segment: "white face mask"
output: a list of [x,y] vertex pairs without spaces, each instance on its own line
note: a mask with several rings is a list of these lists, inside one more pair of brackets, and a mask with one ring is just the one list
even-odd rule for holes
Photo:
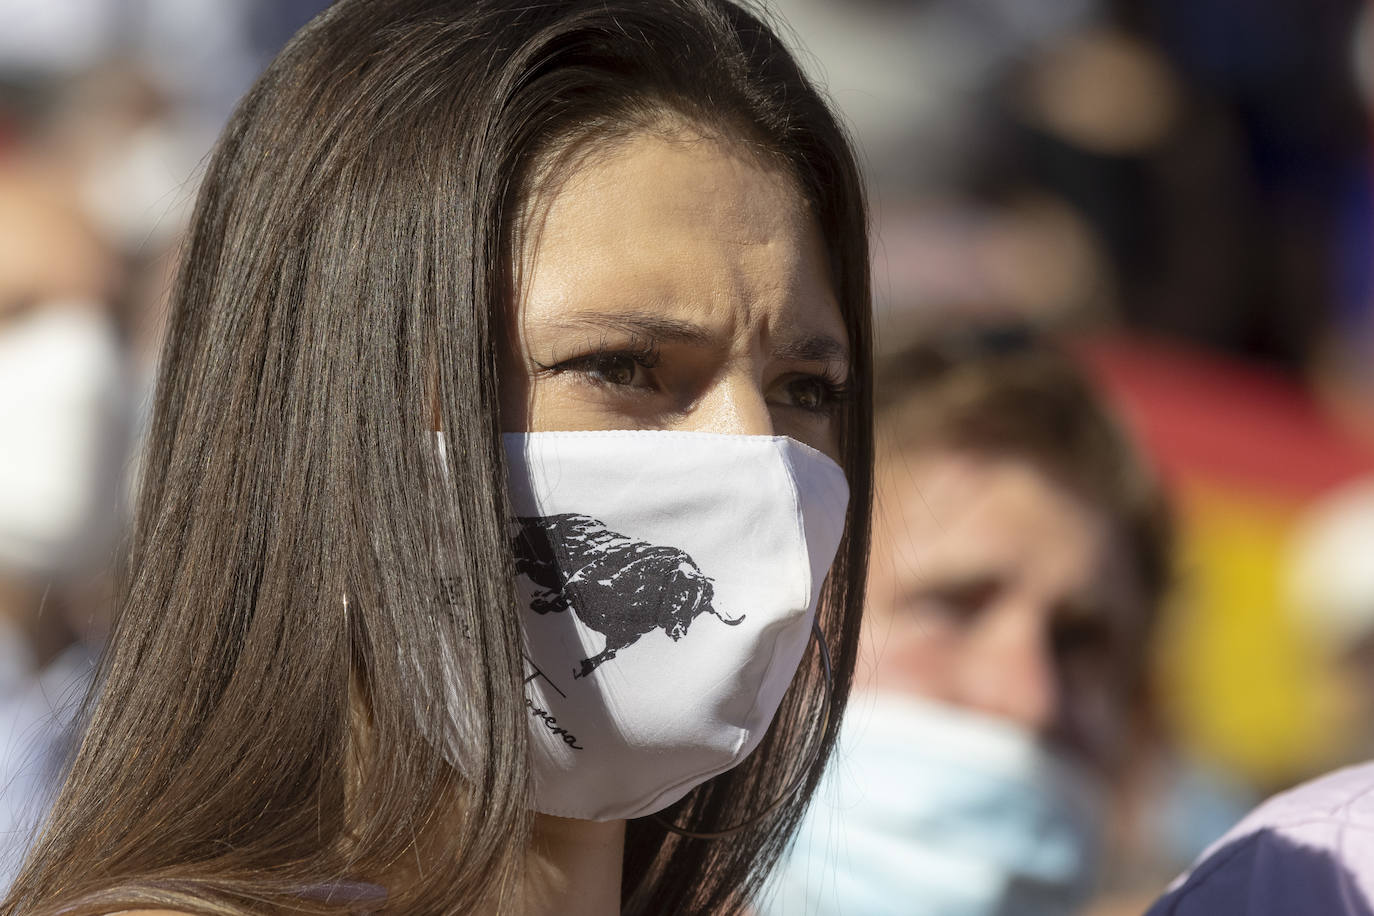
[[843,471],[825,455],[786,437],[745,436],[655,431],[513,433],[504,437],[511,474],[513,537],[526,642],[526,684],[537,811],[565,817],[599,820],[639,817],[662,810],[704,781],[737,765],[756,747],[770,724],[809,640],[818,595],[842,535],[849,493]]
[[46,304],[0,328],[0,568],[41,575],[70,571],[96,559],[112,535],[117,517],[118,484],[126,435],[124,355],[110,322],[96,306]]
[[853,916],[1072,916],[1086,903],[1096,876],[1101,794],[1093,778],[1047,750],[1032,734],[1004,721],[903,696],[876,693],[853,696],[834,760],[759,916],[847,914]]

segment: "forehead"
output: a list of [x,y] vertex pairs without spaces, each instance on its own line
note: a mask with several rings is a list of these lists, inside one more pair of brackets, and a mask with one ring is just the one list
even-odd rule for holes
[[949,449],[933,448],[885,456],[878,469],[878,511],[874,534],[875,548],[893,556],[896,571],[904,570],[920,580],[936,574],[1015,576],[1053,591],[1079,591],[1102,586],[1112,573],[1117,545],[1106,516],[1028,461],[1011,457],[996,459]]
[[535,192],[520,218],[515,263],[517,302],[523,321],[562,316],[587,308],[627,307],[738,327],[801,322],[844,339],[844,324],[829,275],[829,260],[821,230],[790,175],[741,143],[683,130],[635,134],[591,155]]

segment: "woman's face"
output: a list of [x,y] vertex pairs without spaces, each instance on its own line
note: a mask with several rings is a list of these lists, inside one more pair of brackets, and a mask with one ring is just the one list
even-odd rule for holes
[[641,133],[617,145],[536,196],[524,213],[516,271],[513,346],[502,374],[503,424],[508,431],[650,429],[789,436],[837,458],[839,417],[849,371],[846,329],[828,275],[828,259],[819,228],[788,177],[738,145],[685,131],[666,136]]

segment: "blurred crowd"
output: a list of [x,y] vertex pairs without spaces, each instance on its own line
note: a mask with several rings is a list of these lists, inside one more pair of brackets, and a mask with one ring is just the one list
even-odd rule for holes
[[[885,836],[908,836],[907,851],[875,854],[862,775],[839,764],[798,845],[811,879],[785,875],[778,912],[844,912],[846,869],[829,883],[815,877],[825,856],[909,903],[853,912],[995,913],[1141,912],[1165,884],[1259,799],[1331,767],[1370,757],[1374,703],[1374,402],[1368,366],[1374,351],[1374,161],[1370,147],[1374,85],[1374,6],[1353,0],[924,0],[785,0],[776,4],[854,129],[869,170],[874,213],[880,344],[898,368],[952,338],[1002,340],[998,359],[965,344],[960,398],[1011,385],[986,403],[984,423],[997,430],[1018,412],[1034,414],[1051,436],[1069,437],[1067,421],[1026,404],[1038,384],[1014,375],[1029,356],[1004,341],[1028,335],[1056,341],[1130,435],[1170,506],[1168,583],[1151,618],[1139,609],[1128,661],[1113,655],[1105,634],[1087,655],[1123,674],[1139,663],[1144,673],[1138,698],[1107,707],[1132,738],[1125,766],[1098,769],[1097,837],[1015,802],[1006,768],[983,779],[983,805],[1003,811],[1000,824],[979,823],[965,754],[959,793],[922,768],[929,754],[907,741],[911,776],[924,773],[948,800],[937,810],[886,813]],[[851,711],[852,759],[861,764],[890,747],[893,696],[939,702],[944,724],[925,743],[982,748],[983,759],[1006,759],[1010,749],[974,739],[989,723],[954,725],[950,710],[1013,723],[1061,757],[1086,760],[1058,730],[1074,713],[1072,648],[1065,648],[1054,602],[1093,579],[1091,562],[1052,587],[1046,578],[1076,542],[1047,498],[1034,513],[967,468],[962,499],[949,452],[976,466],[993,455],[1057,481],[1060,491],[1091,493],[1088,447],[1074,470],[1026,433],[1008,433],[998,449],[948,428],[905,449],[903,483],[881,473],[869,625],[878,688],[891,666],[906,666],[906,682],[871,691],[873,725],[862,735],[863,693]],[[916,404],[899,424],[879,419],[879,434],[910,441],[952,395],[930,382],[877,394]],[[1019,537],[1042,574],[1038,593],[1013,563],[1002,563],[998,589],[972,575]],[[939,682],[931,654],[911,651],[911,627],[945,659],[966,659],[980,688],[964,691]],[[1104,851],[1076,861],[1097,880],[1088,892],[1063,879],[1073,870],[1017,837],[1061,837],[1062,852]],[[982,591],[947,593],[948,550]],[[910,567],[908,584],[884,584],[881,569],[894,558]],[[1001,833],[974,857],[959,851],[959,824],[971,839]],[[1117,571],[1117,602],[1139,587]],[[916,885],[935,903],[927,910],[910,908]],[[1060,542],[1060,561],[1035,546],[1048,537]],[[1090,501],[1110,520],[1113,504],[1099,491]],[[1083,688],[1107,704],[1112,694],[1100,684]],[[964,896],[943,896],[935,871]],[[878,634],[885,605],[901,609]],[[998,705],[998,684],[1020,702]],[[1039,695],[1040,719],[1024,714]]]
[[236,100],[285,40],[323,5],[286,0],[0,0],[0,880],[9,880],[32,824],[44,808],[69,746],[73,720],[108,624],[121,538],[131,512],[139,442],[147,423],[167,288],[196,191],[197,169]]
[[[1374,255],[1374,3],[1352,0],[772,0],[768,5],[851,126],[871,183],[880,358],[878,504],[864,663],[837,759],[764,913],[1136,913],[1258,799],[1334,766],[1374,757]],[[264,64],[326,0],[0,0],[0,848],[2,881],[61,763],[75,701],[100,649],[156,366],[163,302],[203,158],[233,104]]]

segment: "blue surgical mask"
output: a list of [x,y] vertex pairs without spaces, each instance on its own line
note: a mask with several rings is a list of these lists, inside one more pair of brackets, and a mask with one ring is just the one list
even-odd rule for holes
[[1053,753],[1029,733],[1005,721],[904,696],[857,693],[846,717],[836,755],[774,884],[757,910],[759,916],[1060,916],[1077,913],[1091,893],[1096,873],[1102,792],[1090,775]]

